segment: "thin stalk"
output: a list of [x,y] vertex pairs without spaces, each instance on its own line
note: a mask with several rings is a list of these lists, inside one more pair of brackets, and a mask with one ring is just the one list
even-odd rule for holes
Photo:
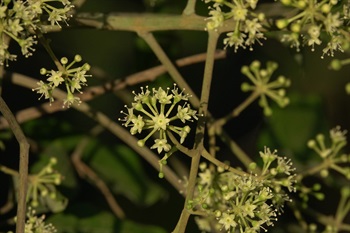
[[198,97],[196,95],[191,88],[187,83],[178,70],[174,64],[169,58],[162,48],[161,47],[155,38],[152,33],[139,33],[139,36],[145,40],[157,57],[166,68],[173,79],[178,85],[180,88],[185,89],[187,93],[188,93],[193,96],[189,100],[194,107],[198,107],[199,103]]
[[18,202],[17,211],[17,216],[16,233],[23,233],[25,228],[26,206],[27,181],[28,179],[28,168],[29,146],[30,146],[20,126],[16,120],[15,117],[11,111],[2,97],[0,95],[0,111],[8,122],[11,129],[15,137],[19,144],[20,151],[19,162],[19,178],[18,197],[17,204]]
[[185,203],[179,220],[173,232],[176,233],[184,233],[191,213],[187,209],[187,205],[189,201],[193,199],[195,187],[199,164],[202,152],[204,148],[204,140],[205,126],[207,118],[208,110],[208,103],[210,94],[210,90],[214,65],[214,56],[219,35],[216,31],[208,31],[209,37],[208,39],[207,56],[204,73],[199,111],[200,118],[199,118],[196,130],[195,143],[193,148],[196,152],[192,158],[190,172],[188,182],[187,190],[187,194],[185,199]]
[[188,0],[185,8],[183,12],[183,15],[190,15],[195,13],[195,9],[196,3],[197,0]]

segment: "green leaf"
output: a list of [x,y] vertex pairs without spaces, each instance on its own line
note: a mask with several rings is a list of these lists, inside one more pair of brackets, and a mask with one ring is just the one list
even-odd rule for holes
[[271,144],[280,148],[287,149],[292,151],[297,154],[302,153],[306,148],[306,144],[309,139],[313,137],[318,127],[322,122],[322,117],[320,117],[320,99],[316,96],[311,95],[309,96],[302,96],[294,94],[295,95],[291,95],[291,104],[284,108],[279,108],[277,107],[273,109],[273,114],[268,118],[269,122],[269,128],[261,134],[259,141],[261,145],[271,146]]
[[54,214],[47,219],[47,223],[52,223],[56,228],[58,233],[112,233],[116,232],[121,233],[165,233],[166,231],[160,227],[140,224],[129,220],[120,220],[116,218],[113,214],[107,211],[104,211],[97,207],[87,203],[79,203],[81,204],[76,204],[70,207],[63,213]]
[[123,145],[117,145],[112,148],[104,147],[100,145],[97,145],[89,162],[89,164],[108,184],[115,193],[123,194],[132,201],[139,204],[151,205],[158,200],[164,195],[164,190],[159,186],[150,180],[145,173],[140,163],[138,155],[134,153],[134,151]]

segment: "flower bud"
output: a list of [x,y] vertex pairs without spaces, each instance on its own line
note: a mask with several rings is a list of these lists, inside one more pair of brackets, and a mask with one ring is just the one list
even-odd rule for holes
[[66,57],[62,57],[60,61],[62,65],[66,65],[68,63],[68,59]]
[[81,62],[82,61],[82,57],[81,56],[77,54],[76,56],[75,54],[74,61],[77,62]]
[[282,29],[288,26],[289,22],[288,24],[288,20],[284,19],[280,19],[276,21],[276,25],[278,29]]

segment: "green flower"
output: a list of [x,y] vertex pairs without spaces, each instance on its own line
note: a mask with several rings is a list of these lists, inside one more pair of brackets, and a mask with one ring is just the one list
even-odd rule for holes
[[278,64],[274,62],[268,62],[265,69],[261,68],[261,65],[259,61],[255,60],[248,66],[242,66],[241,72],[253,83],[251,84],[244,82],[241,86],[242,91],[246,92],[249,91],[253,91],[256,95],[260,96],[259,105],[264,108],[264,113],[267,117],[273,113],[268,103],[267,98],[268,97],[273,100],[281,107],[285,107],[289,102],[289,98],[285,96],[286,92],[284,88],[290,86],[290,81],[283,76],[279,76],[275,81],[270,81],[272,75],[277,68]]

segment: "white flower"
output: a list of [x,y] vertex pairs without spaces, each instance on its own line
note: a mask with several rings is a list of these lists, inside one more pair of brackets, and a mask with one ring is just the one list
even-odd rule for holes
[[0,19],[3,18],[7,17],[6,16],[6,13],[5,13],[7,9],[7,6],[1,6],[0,9]]
[[190,120],[192,116],[191,116],[190,112],[190,108],[187,106],[188,107],[183,107],[180,105],[179,105],[177,110],[178,112],[176,116],[177,116],[184,124],[186,120]]
[[248,10],[242,6],[241,5],[237,5],[232,8],[233,19],[237,21],[243,21],[245,20],[248,13]]
[[234,221],[234,217],[236,217],[232,214],[229,214],[224,212],[219,221],[220,225],[221,223],[225,229],[229,231],[231,228],[232,226],[233,230],[237,225],[238,224]]
[[158,90],[153,89],[154,94],[155,92],[154,96],[158,99],[159,103],[164,104],[170,104],[171,102],[171,100],[173,96],[172,94],[168,95],[168,93],[163,90],[164,89],[160,88],[160,86]]
[[199,183],[203,185],[211,185],[213,177],[212,178],[212,174],[210,170],[208,169],[207,168],[204,172],[200,172],[199,174],[200,180],[199,178]]
[[342,131],[340,126],[338,126],[330,130],[330,136],[333,143],[346,142],[346,136],[345,136],[347,132],[346,130]]
[[8,27],[7,27],[10,32],[15,36],[17,36],[19,32],[23,31],[24,28],[20,25],[20,20],[18,19],[14,19],[16,20],[9,19],[8,23]]
[[62,77],[62,72],[58,71],[57,72],[53,70],[51,72],[51,76],[46,80],[53,83],[51,84],[55,85],[53,86],[56,87],[64,81],[64,79]]
[[[315,43],[316,44],[319,45],[321,44],[321,40],[319,39],[320,33],[320,28],[318,26],[314,25],[313,25],[308,29],[308,33],[310,37],[308,40],[308,45],[313,47]],[[314,48],[311,49],[314,50]]]
[[35,50],[32,46],[35,44],[37,44],[37,40],[36,42],[33,37],[28,37],[25,39],[20,39],[18,42],[18,43],[21,47],[21,51],[23,55],[27,57],[32,55],[31,51],[35,51]]
[[134,125],[133,126],[130,131],[132,135],[136,134],[136,132],[141,133],[143,128],[145,124],[144,120],[143,122],[143,117],[140,115],[138,115],[137,119],[136,117],[131,120]]
[[75,96],[70,92],[68,92],[66,97],[63,102],[63,107],[67,106],[65,107],[69,108],[72,105],[76,103],[79,105],[81,103],[80,98]]
[[230,47],[234,46],[235,53],[239,47],[245,48],[244,43],[244,39],[246,36],[246,35],[238,31],[236,32],[231,32],[227,33],[227,38],[225,38],[223,42],[226,46],[230,46]]
[[186,127],[183,127],[179,133],[180,139],[180,143],[182,144],[190,131],[190,127],[188,126],[184,126]]
[[141,92],[142,93],[136,94],[134,90],[133,92],[134,96],[135,94],[134,101],[139,102],[141,101],[143,103],[148,103],[149,101],[149,96],[151,92],[148,90],[148,86],[146,86],[145,91],[143,87],[141,87]]
[[150,148],[153,149],[157,149],[157,151],[159,154],[164,150],[166,152],[168,152],[171,148],[170,144],[168,144],[166,139],[155,139],[155,144]]
[[45,99],[49,99],[50,97],[50,90],[49,86],[42,81],[38,82],[37,83],[38,87],[33,89],[32,90],[32,91],[36,91],[39,95],[40,94],[42,95],[38,98],[40,99],[44,96]]
[[255,216],[254,211],[255,210],[257,206],[253,204],[249,203],[251,202],[247,202],[240,208],[242,208],[242,212],[243,216],[248,216],[252,218]]
[[208,30],[212,30],[217,28],[223,25],[224,20],[224,16],[223,12],[222,12],[220,7],[217,6],[215,9],[213,8],[212,7],[208,14],[212,16],[207,19],[209,21],[206,26],[206,27]]
[[156,116],[153,118],[154,126],[155,129],[159,129],[166,130],[167,127],[170,121],[169,119],[164,116],[164,114],[158,114],[160,115]]

